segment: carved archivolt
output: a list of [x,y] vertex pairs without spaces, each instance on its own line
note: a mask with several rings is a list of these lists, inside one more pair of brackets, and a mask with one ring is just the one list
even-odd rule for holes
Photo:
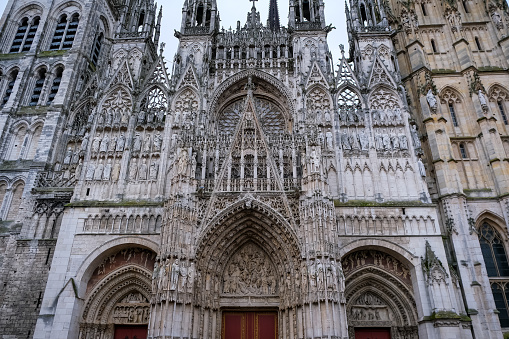
[[391,327],[392,338],[418,338],[416,305],[413,295],[410,271],[406,264],[386,253],[375,250],[361,250],[347,255],[342,259],[346,281],[345,295],[347,302],[347,311],[350,338],[355,338],[353,330],[356,327]]

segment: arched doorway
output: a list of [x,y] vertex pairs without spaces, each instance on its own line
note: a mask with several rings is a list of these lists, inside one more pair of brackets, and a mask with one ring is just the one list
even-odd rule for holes
[[148,249],[139,247],[118,248],[106,255],[104,259],[94,270],[88,282],[84,309],[80,324],[80,339],[147,339],[148,324],[150,316],[150,303],[152,288],[151,282],[156,253]]
[[345,295],[347,302],[347,312],[349,335],[350,339],[375,337],[382,338],[400,338],[418,339],[416,304],[413,295],[410,267],[405,263],[390,254],[374,249],[362,249],[345,255],[342,260],[346,281]]

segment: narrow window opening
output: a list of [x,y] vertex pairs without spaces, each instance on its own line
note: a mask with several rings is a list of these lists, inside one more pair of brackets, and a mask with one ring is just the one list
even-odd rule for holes
[[437,53],[436,43],[435,43],[434,39],[431,39],[431,44],[433,52],[433,53]]
[[38,27],[40,19],[39,17],[35,17],[32,22],[28,31],[23,45],[22,52],[25,52],[29,51],[34,40]]
[[464,144],[462,143],[460,143],[459,147],[461,155],[462,158],[464,159],[468,158],[467,152]]
[[483,50],[482,46],[478,37],[475,37],[475,41],[478,51],[482,51]]
[[59,50],[61,47],[61,43],[65,33],[67,25],[67,17],[64,13],[60,18],[57,24],[53,38],[50,46],[50,50]]
[[509,123],[505,110],[503,101],[501,100],[500,100],[497,102],[499,110],[501,114],[503,121],[505,125],[508,125]]
[[305,20],[310,21],[311,21],[311,16],[310,5],[309,0],[304,0],[303,3],[303,15]]
[[91,59],[93,65],[96,66],[99,58],[102,45],[103,35],[103,33],[100,33],[97,37],[93,47]]
[[454,105],[451,101],[449,104],[449,110],[453,124],[456,127],[460,126],[458,124],[456,113],[455,110]]
[[32,96],[31,95],[29,106],[35,106],[38,104],[44,84],[46,76],[46,69],[42,69],[38,72],[38,76],[36,81],[35,84]]
[[360,9],[361,20],[364,26],[367,26],[368,22],[367,16],[366,9],[364,4],[361,4]]
[[419,4],[421,5],[421,9],[423,14],[423,16],[427,16],[428,14],[427,15],[426,4],[424,3]]
[[47,265],[49,261],[50,256],[52,251],[52,248],[49,248],[48,251],[46,260],[45,265]]
[[49,104],[53,101],[55,97],[58,92],[62,77],[63,70],[62,68],[58,68],[54,79],[52,84],[48,98],[47,104]]
[[143,11],[141,11],[138,21],[138,27],[137,31],[142,33],[144,24],[145,18],[145,12]]
[[86,192],[86,196],[89,196],[90,194],[90,188],[87,188]]
[[10,75],[9,80],[5,94],[2,100],[2,105],[5,105],[8,101],[13,91],[13,90],[18,73],[18,71],[17,70],[13,70]]
[[464,1],[466,0],[462,1],[462,4],[465,11],[465,13],[468,13],[466,14],[470,13],[468,3],[468,1]]
[[64,49],[69,49],[72,47],[76,34],[79,22],[79,16],[77,13],[72,16],[71,20],[68,25],[63,44],[61,48]]
[[9,52],[12,53],[17,53],[19,52],[24,40],[26,33],[28,29],[28,17],[27,19],[26,17],[22,19],[20,23]]
[[198,26],[202,25],[203,21],[203,13],[204,7],[203,3],[200,3],[198,6],[196,14],[196,23]]

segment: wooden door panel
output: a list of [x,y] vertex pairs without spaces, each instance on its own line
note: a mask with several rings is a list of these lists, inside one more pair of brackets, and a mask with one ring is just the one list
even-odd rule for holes
[[222,339],[277,339],[277,312],[224,312],[222,319]]
[[389,339],[391,338],[390,333],[390,329],[388,328],[356,328],[355,331],[355,339]]
[[115,329],[114,339],[145,339],[147,338],[148,330],[148,325],[132,326],[117,325],[116,324]]

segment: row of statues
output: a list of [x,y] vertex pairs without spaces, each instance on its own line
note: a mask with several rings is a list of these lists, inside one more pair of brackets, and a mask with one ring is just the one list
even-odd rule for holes
[[[108,134],[101,136],[98,132],[91,142],[91,148],[93,153],[117,152],[121,152],[125,150],[127,146],[127,140],[123,131],[117,136],[115,135],[110,137]],[[162,136],[159,131],[152,136],[148,134],[143,138],[140,133],[136,133],[133,139],[131,148],[133,152],[143,152],[147,153],[151,152],[160,152],[162,148]],[[88,132],[82,140],[80,150],[85,152],[90,142]]]
[[[86,169],[85,180],[90,181],[118,181],[120,175],[121,165],[118,159],[113,163],[111,158],[108,158],[105,164],[102,158],[97,164],[93,163],[89,163]],[[153,181],[157,180],[159,168],[159,162],[155,160],[147,164],[147,159],[143,159],[139,165],[137,159],[132,159],[128,174],[130,181],[140,181],[149,180]]]
[[386,133],[380,134],[375,134],[375,146],[377,150],[408,150],[409,148],[407,136],[403,134],[398,135],[393,133],[390,134]]

